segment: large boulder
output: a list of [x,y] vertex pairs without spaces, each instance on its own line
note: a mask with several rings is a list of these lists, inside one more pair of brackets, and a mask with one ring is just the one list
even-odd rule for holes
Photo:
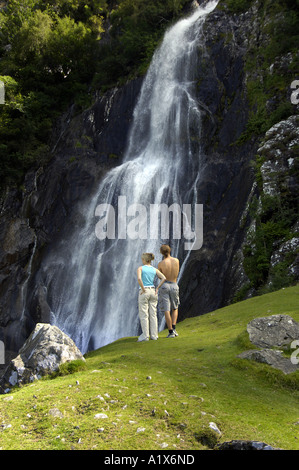
[[61,331],[58,327],[48,324],[38,323],[35,328],[20,350],[18,356],[11,361],[0,381],[0,393],[7,393],[13,385],[20,385],[31,382],[47,374],[57,371],[61,363],[76,360],[85,360],[82,354],[71,338]]
[[253,360],[257,362],[264,363],[282,371],[286,374],[298,371],[299,369],[299,365],[290,359],[291,358],[284,357],[283,352],[272,348],[280,347],[283,348],[291,345],[293,341],[299,340],[299,323],[297,322],[291,317],[288,315],[278,314],[265,317],[256,318],[247,324],[247,330],[251,343],[263,349],[245,351],[238,355],[239,358]]
[[280,347],[289,345],[293,340],[299,339],[299,324],[293,318],[288,315],[277,314],[265,317],[257,318],[251,321],[247,326],[247,331],[248,331],[250,340],[253,344],[262,348]]

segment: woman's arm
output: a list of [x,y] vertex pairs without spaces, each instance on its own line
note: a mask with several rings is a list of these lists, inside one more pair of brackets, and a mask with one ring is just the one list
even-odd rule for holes
[[158,290],[162,285],[165,282],[166,278],[164,274],[160,271],[157,268],[156,270],[156,274],[161,281],[157,287],[156,290],[156,294],[158,294]]
[[141,274],[142,276],[142,266],[140,266],[137,270],[137,279],[142,291],[142,293],[145,293],[144,285],[143,284]]

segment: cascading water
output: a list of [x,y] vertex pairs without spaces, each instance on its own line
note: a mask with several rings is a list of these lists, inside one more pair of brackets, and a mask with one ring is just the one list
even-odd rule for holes
[[[184,241],[171,236],[171,223],[170,232],[163,240],[155,235],[157,227],[149,216],[151,205],[163,204],[170,205],[196,204],[197,198],[196,189],[200,172],[200,142],[201,112],[195,97],[196,75],[199,40],[204,19],[216,6],[218,1],[207,2],[204,8],[200,7],[188,18],[181,20],[167,32],[160,47],[155,53],[143,85],[135,111],[127,149],[123,163],[109,172],[101,183],[96,194],[84,209],[84,222],[80,229],[75,231],[70,239],[62,241],[57,251],[49,256],[43,267],[43,282],[47,289],[47,300],[52,312],[52,321],[70,336],[83,352],[100,347],[119,338],[138,334],[139,324],[137,305],[138,289],[136,272],[143,252],[154,252],[158,263],[160,242],[171,242],[173,256],[179,256],[183,262],[189,254],[183,247]],[[103,219],[103,203],[114,209],[109,220]],[[160,328],[165,325],[160,315]],[[107,226],[103,226],[103,220],[108,221]],[[106,236],[101,236],[106,228]],[[144,219],[144,207],[147,213]]]

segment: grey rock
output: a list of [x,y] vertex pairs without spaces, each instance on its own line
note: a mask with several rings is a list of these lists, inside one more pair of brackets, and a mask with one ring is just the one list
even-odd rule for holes
[[60,410],[56,408],[53,408],[49,410],[48,414],[53,417],[56,418],[63,418],[63,414]]
[[209,424],[209,428],[217,434],[221,436],[222,434],[218,427],[214,422],[210,422]]
[[299,237],[294,237],[290,240],[288,240],[284,242],[279,246],[278,250],[275,251],[271,257],[271,266],[275,266],[279,263],[284,261],[286,257],[289,253],[294,253],[298,252],[299,244]]
[[299,338],[299,324],[291,316],[279,314],[253,319],[247,326],[247,331],[248,331],[250,340],[253,344],[262,348],[275,347],[279,347],[289,345],[294,340]]
[[299,370],[299,366],[292,363],[290,359],[283,356],[281,351],[274,350],[270,349],[263,349],[261,350],[252,350],[246,351],[238,355],[239,358],[253,360],[257,362],[264,363],[269,365],[276,369],[280,370],[286,374],[298,371]]
[[254,361],[267,364],[279,370],[283,371],[283,373],[288,374],[299,370],[299,366],[296,364],[289,358],[283,356],[283,352],[272,348],[289,346],[292,342],[299,339],[299,324],[291,316],[279,314],[253,319],[247,326],[247,330],[249,334],[250,341],[255,345],[264,349],[260,349],[245,351],[237,356],[242,359],[254,360]]
[[283,121],[276,124],[267,131],[264,141],[257,151],[257,153],[266,159],[261,167],[261,171],[263,183],[263,193],[274,196],[279,194],[284,191],[288,190],[292,193],[298,192],[298,179],[291,175],[291,171],[294,174],[295,167],[298,163],[296,157],[296,149],[299,143],[298,132],[298,117],[294,115]]
[[21,385],[31,382],[45,375],[58,370],[60,364],[70,361],[77,360],[85,360],[83,356],[71,338],[70,338],[57,327],[49,324],[44,324],[38,323],[29,337],[20,350],[18,356],[14,358],[6,369],[0,381],[0,393],[3,393],[13,386],[18,384]]
[[256,441],[242,440],[233,440],[231,441],[227,441],[220,444],[215,447],[215,450],[279,450],[281,449],[275,448],[263,442]]
[[106,419],[109,417],[104,413],[98,413],[93,417],[96,419]]

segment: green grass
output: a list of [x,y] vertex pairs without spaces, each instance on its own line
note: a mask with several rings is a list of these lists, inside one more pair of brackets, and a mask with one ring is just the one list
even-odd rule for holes
[[[234,304],[203,316],[184,320],[178,324],[179,338],[166,339],[166,331],[160,333],[159,340],[145,343],[137,343],[135,338],[124,338],[98,350],[87,354],[85,367],[80,371],[80,364],[65,369],[66,375],[57,375],[51,379],[44,379],[14,390],[9,394],[0,396],[0,448],[5,450],[16,449],[34,449],[161,450],[190,450],[211,448],[215,443],[209,436],[209,422],[214,421],[222,432],[219,442],[235,439],[259,440],[283,449],[299,449],[299,407],[299,372],[287,375],[268,366],[236,358],[237,354],[250,347],[246,327],[247,323],[254,318],[279,313],[289,314],[299,322],[299,285]],[[50,410],[55,408],[61,411],[61,417],[52,416]],[[99,420],[93,416],[103,412],[109,418]]]

